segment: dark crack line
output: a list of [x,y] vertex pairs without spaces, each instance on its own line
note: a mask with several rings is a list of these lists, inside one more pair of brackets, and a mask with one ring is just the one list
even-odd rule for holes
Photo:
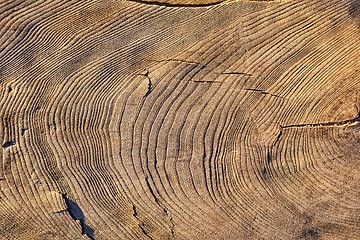
[[142,231],[145,236],[146,236],[151,240],[153,240],[153,238],[149,235],[145,229],[145,223],[143,222],[139,224],[138,225]]
[[[169,226],[170,228],[170,232],[173,237],[174,234],[174,225],[173,220],[166,207],[162,206],[162,205],[159,200],[155,194],[154,190],[153,189],[150,184],[149,179],[148,181],[148,177],[146,174],[145,179],[145,180],[150,192],[156,203],[159,207],[161,207],[164,213],[168,218],[169,216],[169,222],[170,222]],[[137,210],[134,204],[133,206],[133,215],[136,219],[140,220],[137,217]]]
[[[300,128],[322,127],[327,127],[346,126],[352,124],[358,124],[360,121],[360,111],[355,117],[354,119],[347,120],[336,122],[326,122],[322,123],[306,124],[293,124],[284,126],[280,125],[280,131],[273,145],[269,146],[267,153],[267,163],[269,164],[271,163],[273,158],[272,155],[272,149],[275,145],[279,143],[282,137],[283,133],[283,129]],[[266,174],[266,170],[264,168],[263,175]]]
[[219,1],[211,3],[195,4],[187,3],[189,4],[183,3],[172,3],[164,2],[152,1],[134,0],[127,0],[130,2],[134,2],[147,5],[151,5],[167,7],[189,7],[194,8],[209,7],[213,6],[218,5],[224,2],[225,1]]
[[268,92],[261,90],[257,89],[253,89],[252,88],[248,89],[243,89],[249,91],[253,91],[258,92],[263,94],[268,95],[279,98],[283,99],[284,98],[278,95],[272,94]]
[[360,121],[360,113],[353,119],[336,122],[330,122],[306,124],[292,124],[290,125],[282,126],[282,129],[297,128],[317,127],[329,127],[344,126],[352,124],[358,124]]
[[145,229],[145,222],[141,221],[138,217],[138,214],[136,206],[134,204],[132,205],[133,211],[133,216],[139,223],[138,222],[138,227],[142,230],[143,234],[151,240],[153,240],[153,238],[149,235]]
[[[284,126],[280,125],[280,131],[275,141],[272,145],[268,147],[267,154],[267,163],[269,164],[271,163],[273,159],[272,152],[273,147],[280,142],[281,139],[283,134],[283,129],[298,128],[302,128],[321,127],[329,127],[342,126],[346,126],[352,124],[358,124],[360,121],[360,111],[355,117],[354,119],[347,120],[336,122],[329,122],[310,124],[296,124],[288,125]],[[266,176],[266,170],[265,167],[262,174]]]
[[145,176],[145,180],[148,187],[152,196],[159,207],[160,205],[161,209],[162,207],[159,202],[159,200],[156,196],[149,182],[148,177],[149,176]]
[[146,96],[147,96],[151,93],[152,89],[152,82],[150,78],[148,76],[148,92],[147,90]]
[[283,130],[282,132],[283,127],[280,125],[280,131],[273,145],[274,146],[278,143],[279,143],[280,140],[283,134]]
[[173,238],[174,236],[174,227],[175,227],[172,216],[170,215],[167,209],[168,208],[163,207],[164,214],[168,217],[169,217],[169,219],[170,225],[169,223],[170,233]]
[[137,216],[138,215],[136,206],[134,204],[132,205],[133,211],[133,216],[138,220],[139,220]]
[[171,216],[170,219],[171,226],[170,227],[171,235],[173,238],[175,233],[174,232],[175,225],[173,221],[173,219]]
[[[130,2],[134,2],[147,5],[151,5],[169,7],[185,7],[198,8],[209,7],[225,3],[227,2],[225,0],[209,3],[201,3],[197,4],[189,3],[175,3],[163,2],[153,1],[135,0],[127,0]],[[260,2],[264,0],[262,0],[247,0],[250,2]],[[273,0],[269,2],[277,2]]]
[[[272,145],[268,147],[267,152],[267,161],[268,165],[272,162],[273,158],[273,154],[272,153],[273,149],[279,142],[282,137],[283,133],[282,129],[284,128],[280,125],[280,131],[276,139]],[[267,172],[265,167],[262,174],[264,176],[265,176]]]
[[251,77],[254,75],[248,73],[242,72],[223,72],[220,74],[231,75],[241,75]]

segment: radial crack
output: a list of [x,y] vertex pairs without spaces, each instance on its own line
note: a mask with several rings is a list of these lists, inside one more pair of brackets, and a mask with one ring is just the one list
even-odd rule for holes
[[249,88],[250,89],[244,89],[248,91],[253,91],[261,93],[267,95],[267,94],[274,97],[281,98],[283,99],[284,98],[278,95],[272,94],[268,92],[262,90]]
[[360,113],[358,113],[353,119],[335,122],[330,122],[316,123],[298,124],[294,124],[283,126],[282,129],[293,128],[302,128],[321,127],[337,127],[346,126],[354,124],[358,124],[360,121]]

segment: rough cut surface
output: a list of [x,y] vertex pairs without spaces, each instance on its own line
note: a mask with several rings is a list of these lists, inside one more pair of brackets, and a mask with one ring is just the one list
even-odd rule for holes
[[360,116],[360,0],[223,1],[189,1],[55,0],[0,0],[0,217],[0,239],[44,239],[179,239],[231,240],[255,239],[285,240],[294,239],[360,239]]

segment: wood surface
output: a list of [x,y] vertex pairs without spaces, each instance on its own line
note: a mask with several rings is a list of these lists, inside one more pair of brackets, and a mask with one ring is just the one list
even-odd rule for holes
[[209,240],[256,239],[360,239],[360,116],[360,0],[284,0],[280,1],[136,0],[0,0],[0,156],[0,239],[97,239],[204,239]]

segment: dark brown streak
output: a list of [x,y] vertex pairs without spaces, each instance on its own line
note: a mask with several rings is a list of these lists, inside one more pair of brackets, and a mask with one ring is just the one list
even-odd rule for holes
[[194,80],[191,82],[200,83],[224,83],[220,81],[210,81],[198,80]]
[[248,73],[242,72],[223,72],[220,74],[231,75],[238,75],[249,76],[250,77],[254,75]]
[[201,7],[209,7],[221,4],[224,1],[219,1],[211,3],[202,3],[198,4],[188,3],[172,3],[164,2],[152,1],[134,0],[128,0],[128,1],[142,4],[159,6],[170,7],[190,7],[194,8]]

